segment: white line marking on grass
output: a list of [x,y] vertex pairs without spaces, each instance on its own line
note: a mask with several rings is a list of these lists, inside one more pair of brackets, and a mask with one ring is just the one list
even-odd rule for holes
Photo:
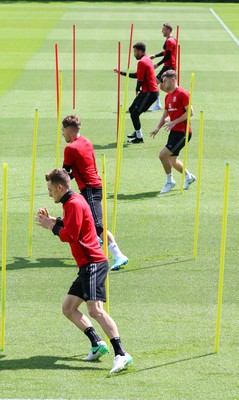
[[226,25],[216,13],[213,9],[210,9],[210,11],[215,17],[223,27],[236,43],[239,47],[239,41]]

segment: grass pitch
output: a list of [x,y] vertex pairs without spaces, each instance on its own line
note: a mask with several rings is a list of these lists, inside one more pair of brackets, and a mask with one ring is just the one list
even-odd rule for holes
[[[0,3],[1,40],[0,111],[0,161],[9,163],[8,212],[6,334],[5,351],[0,354],[0,398],[128,399],[197,400],[239,400],[238,368],[238,231],[238,164],[237,139],[239,118],[236,109],[238,98],[238,46],[209,11],[212,7],[238,39],[238,4],[208,4],[122,3]],[[195,209],[196,185],[181,196],[180,190],[181,176],[174,173],[178,187],[166,196],[157,196],[166,179],[157,157],[168,136],[162,132],[153,141],[148,135],[161,116],[161,112],[144,114],[141,119],[146,144],[134,147],[124,146],[122,172],[117,218],[117,242],[131,261],[125,269],[110,274],[110,312],[118,325],[124,346],[134,359],[134,364],[126,372],[109,378],[113,357],[112,352],[101,361],[92,365],[81,361],[88,349],[88,340],[62,316],[60,308],[62,300],[77,272],[68,247],[48,232],[34,227],[33,258],[27,256],[34,109],[39,108],[39,123],[35,193],[35,210],[45,205],[56,217],[62,210],[48,198],[44,177],[45,172],[55,167],[57,121],[56,116],[54,43],[59,45],[59,66],[63,73],[63,117],[72,111],[72,25],[77,24],[77,112],[82,118],[82,133],[94,143],[99,167],[101,153],[106,155],[109,227],[112,213],[116,144],[116,102],[117,76],[112,72],[117,63],[117,42],[122,42],[122,69],[127,65],[130,24],[134,23],[133,42],[145,40],[148,54],[160,51],[163,43],[161,24],[166,21],[180,26],[181,62],[181,85],[189,89],[191,72],[195,72],[193,135],[188,154],[188,168],[197,175],[199,120],[200,109],[204,111],[204,133],[198,255],[196,262],[192,257]],[[214,343],[223,200],[225,162],[230,162],[228,223],[220,346],[218,354],[214,354]],[[128,104],[134,99],[135,81],[130,80]],[[128,114],[126,120],[126,134],[133,130]],[[136,69],[136,60],[131,57],[131,71]],[[122,77],[122,99],[125,82]],[[65,146],[62,140],[61,157]]]

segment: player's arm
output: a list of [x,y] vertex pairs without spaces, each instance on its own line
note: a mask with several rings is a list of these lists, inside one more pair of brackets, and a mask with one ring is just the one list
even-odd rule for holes
[[153,139],[159,131],[165,124],[166,120],[168,116],[168,111],[166,110],[165,109],[160,120],[157,126],[150,134],[151,137],[152,135]]
[[137,80],[136,89],[136,95],[140,92],[142,85],[143,82],[139,80]]
[[77,203],[71,203],[71,208],[67,210],[67,218],[64,218],[64,223],[63,227],[59,224],[55,224],[52,230],[52,232],[56,235],[58,235],[61,241],[70,243],[78,241],[81,228],[83,219],[83,215],[82,211],[77,205]]
[[[137,73],[135,72],[133,73],[129,73],[129,77],[135,79],[137,78]],[[126,76],[126,72],[124,71],[120,71],[120,75],[125,76]],[[118,68],[114,68],[114,72],[117,73],[119,72]]]
[[[156,64],[154,64],[158,66],[157,67],[161,65],[167,61],[170,60],[171,56],[171,52],[170,50],[166,50],[165,56]],[[158,53],[162,55],[160,56],[163,56],[163,51],[162,53]],[[156,57],[160,55],[155,55],[155,57]]]
[[149,58],[153,60],[154,59],[158,57],[162,57],[164,53],[163,51],[157,54],[150,55]]
[[63,168],[67,171],[70,178],[71,179],[75,178],[74,177],[73,173],[71,169],[71,166],[67,165],[68,164],[63,163],[62,169]]

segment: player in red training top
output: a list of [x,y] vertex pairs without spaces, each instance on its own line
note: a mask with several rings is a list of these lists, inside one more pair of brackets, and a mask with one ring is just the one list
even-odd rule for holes
[[[75,178],[77,184],[81,194],[82,194],[90,206],[95,223],[97,233],[100,238],[103,239],[102,208],[101,204],[102,196],[102,181],[98,174],[95,157],[93,146],[91,142],[80,134],[80,129],[81,123],[79,117],[75,115],[69,115],[62,122],[62,129],[64,138],[68,144],[65,148],[63,166],[69,173],[71,178]],[[114,265],[109,269],[114,270],[119,270],[124,265],[128,264],[128,258],[122,253],[117,244],[114,237],[111,232],[107,231],[108,243],[109,250],[113,253],[114,261]]]
[[82,195],[73,192],[70,187],[70,179],[69,175],[65,169],[56,169],[46,174],[46,178],[49,196],[53,198],[55,203],[62,203],[63,209],[63,218],[57,218],[50,216],[48,210],[44,208],[39,209],[36,219],[38,224],[42,227],[52,230],[55,236],[57,234],[62,242],[68,242],[71,248],[72,254],[79,268],[78,276],[71,286],[67,295],[64,300],[62,307],[64,315],[80,329],[89,338],[92,347],[88,355],[83,359],[86,361],[95,361],[108,352],[108,347],[95,330],[87,316],[82,313],[79,309],[80,305],[85,301],[90,316],[98,322],[105,333],[109,338],[113,347],[115,355],[113,367],[109,373],[119,372],[132,362],[131,356],[123,350],[117,327],[113,319],[104,311],[103,304],[106,300],[105,285],[105,281],[108,270],[108,262],[101,249],[98,241],[94,223],[90,208]]
[[[165,109],[157,127],[150,134],[150,136],[155,137],[155,136],[163,126],[168,131],[170,131],[166,146],[161,151],[159,155],[167,177],[165,187],[161,190],[161,194],[169,192],[176,184],[173,178],[172,168],[174,168],[181,173],[183,172],[183,163],[178,158],[179,152],[185,145],[185,137],[190,93],[177,85],[177,76],[175,70],[167,70],[162,76],[163,81],[165,88],[168,92],[165,98]],[[191,174],[187,169],[185,175],[184,189],[188,189],[191,184],[196,180],[195,176]],[[188,141],[191,139],[192,129],[190,125]],[[193,109],[191,105],[191,117],[193,114]]]
[[[176,50],[177,44],[176,39],[172,36],[172,32],[173,28],[172,27],[169,23],[165,23],[162,28],[162,32],[164,37],[166,37],[166,39],[163,46],[163,51],[157,54],[151,55],[150,58],[152,60],[157,57],[163,57],[160,61],[159,63],[155,64],[154,65],[155,70],[160,65],[164,64],[163,68],[162,68],[157,76],[156,75],[157,84],[159,84],[161,90],[165,91],[165,89],[161,77],[162,79],[162,74],[166,71],[171,69],[176,70]],[[160,100],[160,99],[159,95],[158,97],[155,104],[149,111],[154,111],[159,110],[162,108]]]
[[[136,90],[136,97],[133,102],[129,108],[131,119],[135,130],[133,134],[127,135],[129,139],[128,142],[133,144],[138,143],[143,143],[143,137],[139,115],[148,110],[150,106],[154,103],[158,96],[158,89],[154,73],[154,69],[153,64],[149,57],[145,54],[146,50],[146,47],[144,43],[138,42],[133,46],[135,59],[139,60],[137,66],[137,72],[133,73],[129,73],[129,77],[132,78],[137,79]],[[120,70],[120,74],[126,76],[126,72]],[[113,71],[118,73],[118,69],[116,67]]]

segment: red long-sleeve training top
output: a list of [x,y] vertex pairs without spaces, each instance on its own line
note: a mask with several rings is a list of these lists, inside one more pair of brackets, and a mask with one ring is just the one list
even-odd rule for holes
[[71,248],[72,254],[75,259],[78,266],[79,267],[86,264],[101,262],[107,260],[99,244],[92,214],[89,206],[83,196],[70,190],[62,197],[61,201],[63,205],[63,219],[58,219],[52,230],[54,234],[59,236],[62,242],[68,242]]

